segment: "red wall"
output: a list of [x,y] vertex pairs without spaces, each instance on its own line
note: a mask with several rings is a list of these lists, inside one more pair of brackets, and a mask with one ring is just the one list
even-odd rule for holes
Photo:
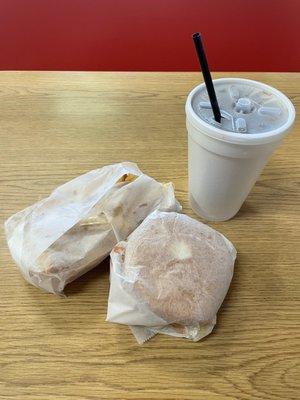
[[227,71],[300,71],[300,0],[0,0],[0,69],[41,70],[156,70],[165,71],[196,70],[198,66],[193,47],[191,35],[194,31],[202,31],[209,61],[212,70]]

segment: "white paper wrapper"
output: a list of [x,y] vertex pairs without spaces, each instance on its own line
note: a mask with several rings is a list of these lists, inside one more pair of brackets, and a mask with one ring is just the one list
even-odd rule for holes
[[5,229],[9,248],[12,256],[26,280],[32,284],[51,293],[62,294],[65,285],[91,269],[103,260],[118,241],[123,240],[155,209],[170,210],[180,210],[181,207],[175,198],[172,183],[162,184],[142,173],[134,163],[124,162],[91,171],[72,180],[54,190],[48,198],[42,200],[10,217],[5,224]]
[[108,302],[107,321],[129,325],[138,342],[143,343],[158,333],[179,337],[183,337],[196,341],[208,335],[212,330],[216,322],[216,314],[226,294],[232,278],[236,251],[231,242],[218,232],[211,228],[185,215],[172,212],[162,212],[156,210],[146,218],[142,224],[129,236],[128,241],[122,241],[115,246],[111,253],[110,292]]

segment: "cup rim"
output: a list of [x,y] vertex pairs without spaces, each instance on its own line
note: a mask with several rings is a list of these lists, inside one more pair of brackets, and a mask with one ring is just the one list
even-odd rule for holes
[[278,90],[273,87],[263,83],[253,80],[241,78],[220,78],[218,79],[214,79],[213,82],[229,82],[236,83],[242,81],[248,83],[257,87],[265,89],[279,97],[285,104],[288,110],[288,119],[283,125],[269,132],[250,134],[243,134],[235,132],[226,131],[212,125],[203,120],[197,115],[192,106],[192,100],[194,96],[201,87],[201,90],[206,83],[201,83],[192,89],[187,98],[185,108],[186,116],[189,121],[197,130],[201,129],[201,132],[209,136],[221,141],[240,144],[257,144],[273,142],[279,140],[288,133],[294,122],[295,118],[295,109],[292,103],[288,98],[288,97]]

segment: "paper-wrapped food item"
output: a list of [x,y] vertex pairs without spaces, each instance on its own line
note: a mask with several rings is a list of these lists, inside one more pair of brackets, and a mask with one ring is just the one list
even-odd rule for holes
[[129,237],[127,241],[122,241],[115,246],[111,253],[111,259],[110,290],[108,304],[107,321],[129,325],[138,342],[142,343],[158,333],[162,333],[179,337],[183,337],[197,341],[210,333],[216,322],[216,314],[224,299],[230,284],[233,274],[236,251],[231,242],[218,232],[204,224],[185,215],[174,212],[166,212],[154,211],[144,221]]
[[162,184],[142,173],[134,163],[124,162],[91,171],[72,180],[54,190],[51,195],[9,218],[5,224],[6,234],[9,248],[13,258],[27,281],[45,291],[62,295],[65,285],[91,269],[108,256],[113,247],[118,241],[123,240],[143,221],[146,216],[156,209],[167,210],[180,210],[181,208],[175,198],[172,183]]

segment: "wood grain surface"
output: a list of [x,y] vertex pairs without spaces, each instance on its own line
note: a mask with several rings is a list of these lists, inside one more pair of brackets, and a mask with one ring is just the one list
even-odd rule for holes
[[[233,282],[218,316],[217,326],[211,335],[198,343],[160,335],[140,347],[127,327],[105,322],[109,283],[108,260],[67,287],[67,298],[63,299],[42,292],[25,282],[10,257],[2,228],[0,248],[0,399],[40,400],[157,399],[169,400],[220,399],[261,400],[300,399],[299,354],[300,203],[299,192],[300,170],[300,129],[298,120],[294,129],[270,160],[238,215],[230,221],[210,224],[228,237],[237,247],[238,255]],[[184,212],[194,217],[187,200],[187,147],[184,106],[187,93],[202,79],[200,73],[118,73],[0,72],[1,159],[0,174],[1,224],[10,215],[46,196],[58,185],[78,175],[107,164],[125,160],[136,161],[142,170],[161,181],[173,181]],[[214,77],[237,76],[258,80],[274,86],[287,94],[300,112],[300,74],[239,73],[219,74]]]

